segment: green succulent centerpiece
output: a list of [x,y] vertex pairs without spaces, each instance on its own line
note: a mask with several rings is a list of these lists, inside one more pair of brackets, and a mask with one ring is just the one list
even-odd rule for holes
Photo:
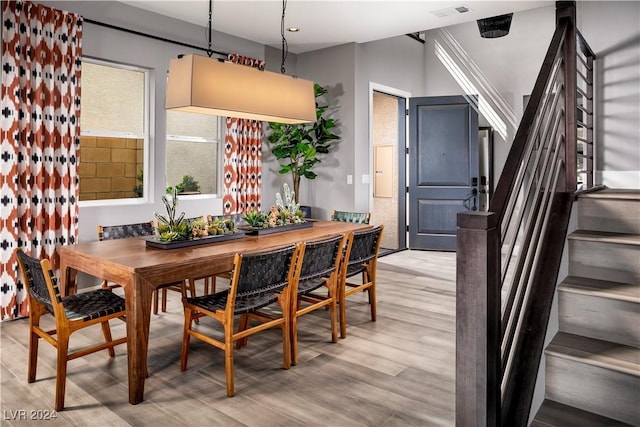
[[257,228],[270,228],[293,224],[299,224],[304,222],[304,213],[300,210],[300,206],[295,199],[295,192],[291,191],[287,183],[283,185],[284,199],[280,193],[276,193],[276,203],[270,209],[268,213],[257,210],[249,211],[242,217],[250,227]]
[[157,229],[160,241],[169,242],[179,240],[185,240],[189,238],[191,231],[189,226],[189,222],[185,219],[185,214],[183,211],[176,219],[178,202],[177,192],[174,188],[170,201],[165,194],[161,198],[162,201],[166,209],[166,215],[159,214],[154,211],[154,215],[158,222]]
[[160,242],[171,242],[220,235],[224,235],[236,233],[236,229],[234,221],[228,218],[216,218],[209,220],[204,217],[193,220],[186,219],[184,212],[177,216],[178,194],[178,190],[174,188],[170,199],[164,194],[161,199],[167,211],[166,215],[159,214],[154,212],[154,215],[158,222],[157,230]]
[[191,222],[191,234],[193,238],[221,235],[231,234],[236,232],[235,224],[233,220],[226,218],[217,218],[210,220],[210,221],[204,218],[200,218]]

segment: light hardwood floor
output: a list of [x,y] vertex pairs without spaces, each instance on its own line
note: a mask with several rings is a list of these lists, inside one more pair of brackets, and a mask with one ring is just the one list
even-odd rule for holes
[[[169,312],[152,315],[149,360],[150,376],[146,382],[144,403],[133,405],[128,404],[126,348],[120,345],[113,360],[102,352],[69,362],[65,408],[51,421],[35,421],[34,416],[52,413],[55,384],[55,349],[46,343],[40,344],[37,382],[27,384],[27,319],[0,323],[1,395],[0,426],[56,426],[315,426],[453,426],[455,410],[455,253],[403,251],[380,258],[378,266],[378,322],[370,322],[366,293],[348,299],[348,337],[331,344],[327,313],[320,310],[301,318],[299,325],[300,362],[289,370],[282,370],[280,330],[267,331],[251,337],[248,346],[235,352],[236,397],[226,398],[223,352],[197,340],[192,340],[188,369],[182,373],[179,368],[183,315],[178,293],[169,293]],[[73,334],[71,346],[82,346],[87,338],[100,339],[102,331],[97,327]],[[113,325],[114,335],[123,333],[124,325],[116,321]],[[201,319],[201,328],[213,327],[213,322]]]

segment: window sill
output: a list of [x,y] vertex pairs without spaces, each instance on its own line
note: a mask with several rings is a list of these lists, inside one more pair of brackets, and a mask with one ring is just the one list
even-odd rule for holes
[[[150,204],[154,204],[149,199],[145,198],[130,198],[128,199],[111,199],[80,201],[79,203],[79,207],[103,207],[130,206]],[[182,195],[178,195],[178,200],[206,200],[221,199],[221,196],[214,194],[184,194]]]

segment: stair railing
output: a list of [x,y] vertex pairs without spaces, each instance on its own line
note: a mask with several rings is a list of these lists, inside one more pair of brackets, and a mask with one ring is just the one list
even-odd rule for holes
[[[456,422],[457,426],[526,426],[528,419],[566,234],[573,197],[579,180],[582,187],[593,186],[593,54],[575,27],[575,2],[557,2],[557,26],[487,213],[465,212],[458,215],[457,249]],[[578,69],[578,53],[585,58]]]
[[577,130],[577,170],[578,190],[585,190],[593,188],[595,184],[594,174],[595,168],[593,123],[594,108],[594,94],[593,90],[594,76],[594,65],[595,55],[585,39],[580,32],[576,30],[577,35],[576,66],[576,73],[577,77],[576,86],[576,100],[578,115],[576,124]]

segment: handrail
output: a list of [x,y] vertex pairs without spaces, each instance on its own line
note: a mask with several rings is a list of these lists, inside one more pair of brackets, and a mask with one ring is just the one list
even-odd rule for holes
[[[550,74],[556,59],[566,32],[567,23],[565,21],[561,27],[556,28],[541,69],[539,73],[531,95],[519,127],[514,138],[514,142],[506,160],[504,168],[496,186],[496,189],[490,203],[489,211],[505,214],[505,206],[508,200],[509,193],[512,188],[515,177],[518,170],[519,161],[522,157],[525,146],[524,142],[531,128],[541,101],[545,87],[545,83]],[[503,218],[501,215],[499,218],[501,222]]]
[[526,426],[528,419],[564,243],[558,236],[566,234],[574,191],[593,187],[593,63],[595,56],[587,43],[575,27],[575,2],[557,1],[557,25],[489,207],[486,213],[467,212],[458,214],[457,253],[457,276],[456,425]]
[[578,29],[576,29],[576,33],[578,38],[578,46],[582,54],[587,57],[596,58],[596,55],[589,45],[588,43],[582,34]]

